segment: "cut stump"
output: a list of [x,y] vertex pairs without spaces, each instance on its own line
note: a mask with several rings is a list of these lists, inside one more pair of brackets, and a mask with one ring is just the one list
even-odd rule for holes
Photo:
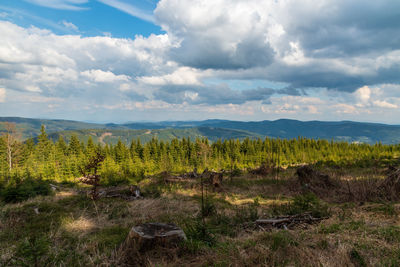
[[140,252],[149,250],[159,246],[164,247],[169,247],[176,246],[178,243],[187,239],[185,234],[183,230],[174,224],[156,223],[147,223],[132,227],[125,241],[124,246],[124,250],[127,252]]
[[298,180],[302,186],[313,188],[326,188],[333,187],[334,183],[328,175],[320,173],[309,166],[305,165],[297,169]]

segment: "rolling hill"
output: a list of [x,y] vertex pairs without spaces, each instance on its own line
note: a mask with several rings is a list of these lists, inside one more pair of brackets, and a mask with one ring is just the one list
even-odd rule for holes
[[272,121],[252,121],[248,122],[242,121],[216,120],[192,121],[135,122],[120,124],[100,124],[66,120],[50,120],[9,117],[0,117],[0,132],[4,131],[4,127],[1,122],[7,121],[16,123],[18,129],[22,134],[22,139],[37,136],[40,132],[40,127],[43,123],[51,138],[56,139],[61,135],[68,137],[75,133],[81,140],[86,140],[91,134],[95,142],[117,142],[118,138],[125,142],[129,142],[133,138],[139,138],[144,142],[156,137],[161,140],[169,140],[176,138],[189,137],[193,139],[197,137],[206,137],[213,141],[219,138],[224,139],[238,138],[242,139],[246,137],[255,138],[267,136],[277,138],[295,138],[299,136],[318,139],[330,139],[354,142],[374,143],[379,142],[390,144],[400,143],[400,125],[391,125],[375,123],[369,123],[346,121],[335,122],[313,121],[303,121],[284,119]]
[[189,138],[192,140],[199,138],[207,137],[211,141],[216,141],[219,139],[243,139],[247,137],[252,138],[262,138],[263,136],[253,133],[241,130],[227,129],[204,127],[198,127],[196,128],[191,128],[177,129],[173,128],[163,129],[143,129],[139,130],[123,129],[95,129],[75,130],[61,131],[49,134],[49,138],[54,141],[58,140],[61,135],[64,139],[69,140],[72,135],[76,135],[80,141],[88,142],[87,141],[90,135],[94,142],[103,144],[107,143],[116,144],[120,140],[128,145],[132,139],[139,139],[143,144],[149,141],[153,138],[157,138],[158,140],[169,141],[176,138],[180,139],[183,138]]

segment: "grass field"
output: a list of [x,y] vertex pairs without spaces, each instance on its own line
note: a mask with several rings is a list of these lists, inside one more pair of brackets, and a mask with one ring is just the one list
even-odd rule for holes
[[[221,190],[207,189],[203,212],[205,224],[201,215],[201,188],[198,179],[174,183],[164,183],[160,177],[152,177],[141,181],[139,185],[145,198],[131,201],[115,198],[100,199],[95,202],[78,192],[82,187],[60,185],[60,190],[49,196],[39,196],[17,204],[1,204],[0,221],[0,266],[7,266],[291,266],[400,266],[400,204],[392,202],[347,201],[328,193],[307,198],[295,185],[295,168],[280,171],[278,178],[274,173],[263,177],[246,174],[231,178],[225,176]],[[132,226],[146,222],[172,222],[181,227],[189,239],[173,248],[159,248],[123,259],[120,247]],[[254,223],[257,218],[269,218],[292,210],[322,212],[328,217],[317,224],[303,225],[288,230],[274,229],[270,231],[263,231]],[[386,176],[383,169],[325,169],[320,170],[339,180],[362,180],[381,179]],[[299,200],[306,206],[296,206]]]

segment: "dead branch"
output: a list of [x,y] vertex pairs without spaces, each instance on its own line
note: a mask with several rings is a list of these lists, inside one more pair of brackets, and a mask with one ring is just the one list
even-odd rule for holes
[[256,220],[256,224],[262,229],[267,230],[269,230],[273,228],[285,229],[289,229],[299,225],[309,224],[313,224],[321,221],[322,220],[327,219],[327,217],[325,217],[317,218],[312,216],[311,213],[307,212],[308,213],[297,214],[295,215],[279,216],[275,218],[267,219],[260,219]]

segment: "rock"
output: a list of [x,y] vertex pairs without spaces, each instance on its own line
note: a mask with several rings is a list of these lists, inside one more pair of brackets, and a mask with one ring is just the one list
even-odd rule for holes
[[50,183],[51,184],[49,184],[52,190],[55,191],[59,190],[59,187],[55,185]]
[[185,234],[183,230],[174,224],[156,223],[147,223],[132,227],[127,237],[124,244],[124,249],[126,253],[133,252],[146,251],[154,248],[158,246],[167,247],[176,246],[178,243],[187,239]]
[[140,189],[138,186],[134,185],[131,185],[133,186],[129,186],[131,187],[129,188],[132,195],[133,196],[136,198],[141,198],[141,194]]

